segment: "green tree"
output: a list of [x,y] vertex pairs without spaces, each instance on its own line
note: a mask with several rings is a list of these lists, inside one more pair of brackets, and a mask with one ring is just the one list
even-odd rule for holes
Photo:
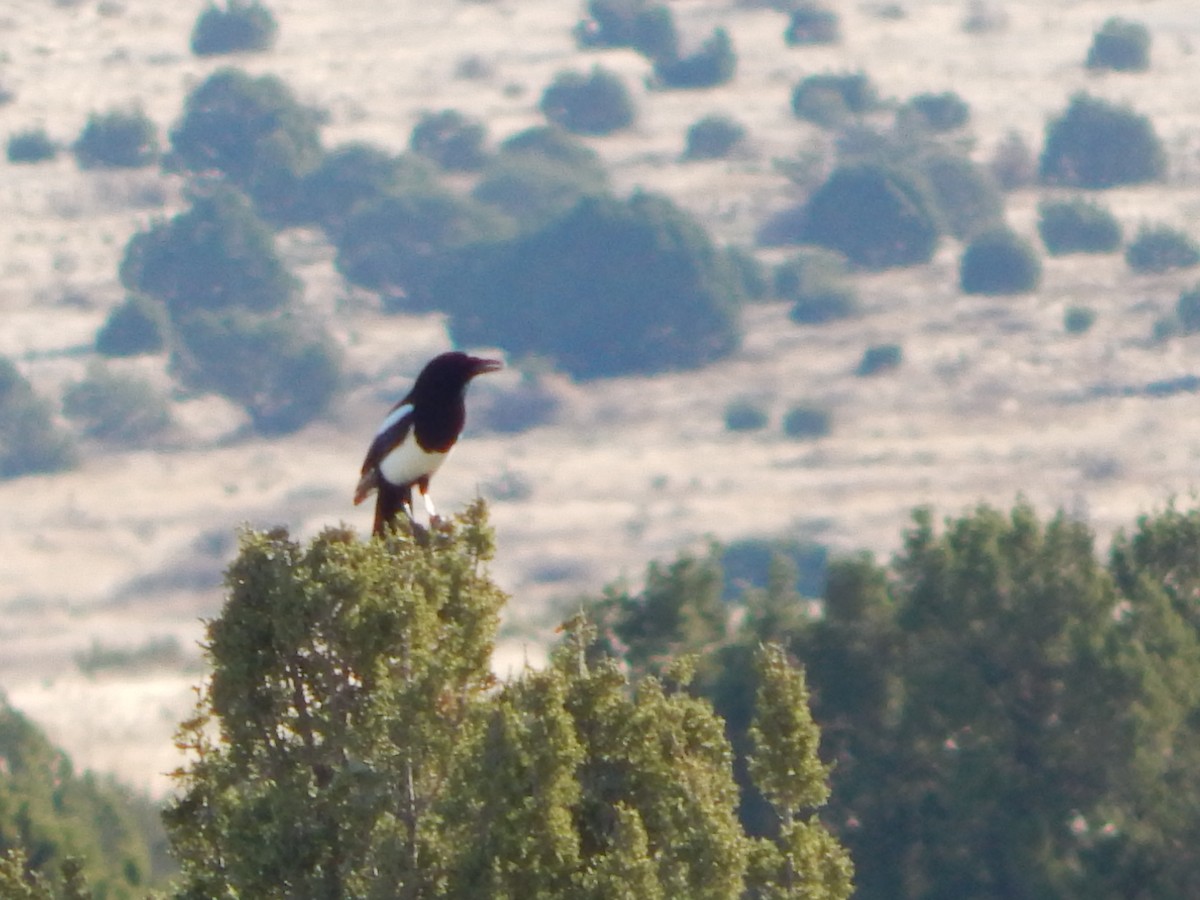
[[543,93],[539,107],[550,123],[571,132],[589,135],[604,135],[628,127],[635,119],[635,109],[628,91],[619,76],[596,65],[589,74],[572,71],[559,72]]
[[437,112],[426,112],[421,115],[411,132],[409,145],[412,152],[432,160],[445,170],[454,171],[474,171],[482,168],[488,157],[485,149],[486,127],[482,122],[468,117],[457,110],[448,109]]
[[1160,180],[1166,172],[1165,152],[1150,120],[1128,108],[1080,93],[1073,96],[1066,111],[1047,125],[1044,148],[1039,163],[1039,176],[1046,182],[1089,188],[1102,188]]
[[296,213],[298,219],[318,224],[336,241],[350,215],[357,206],[409,190],[431,188],[436,180],[436,171],[430,163],[411,155],[395,156],[378,147],[363,142],[353,142],[335,148],[325,155],[321,162],[305,179]]
[[90,115],[85,127],[71,148],[80,167],[87,169],[96,168],[137,168],[151,165],[160,155],[156,124],[140,109],[113,110],[106,113]]

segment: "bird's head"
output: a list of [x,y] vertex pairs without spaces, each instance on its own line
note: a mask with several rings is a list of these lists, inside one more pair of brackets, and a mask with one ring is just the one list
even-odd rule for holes
[[477,357],[458,351],[450,351],[439,355],[430,361],[420,373],[414,386],[415,393],[437,390],[442,391],[459,391],[464,389],[471,379],[478,375],[497,371],[503,368],[502,361]]

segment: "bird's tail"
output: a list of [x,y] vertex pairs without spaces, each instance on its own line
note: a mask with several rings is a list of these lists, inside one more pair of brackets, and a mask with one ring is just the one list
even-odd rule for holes
[[363,473],[356,487],[353,501],[354,505],[359,505],[374,491],[379,487],[380,482],[379,473],[377,468],[371,468]]
[[378,535],[384,534],[386,530],[394,520],[397,514],[402,511],[411,518],[412,514],[412,489],[410,484],[400,487],[393,486],[382,479],[378,479],[373,534]]

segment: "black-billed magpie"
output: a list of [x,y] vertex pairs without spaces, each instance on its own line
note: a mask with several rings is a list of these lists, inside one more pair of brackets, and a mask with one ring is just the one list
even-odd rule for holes
[[474,376],[502,369],[502,362],[454,351],[439,354],[423,368],[410,391],[390,411],[381,424],[368,450],[354,497],[357,506],[375,490],[377,494],[373,534],[382,534],[401,508],[412,518],[412,487],[418,487],[431,521],[436,520],[436,511],[428,494],[429,482],[456,442],[465,425],[465,391]]

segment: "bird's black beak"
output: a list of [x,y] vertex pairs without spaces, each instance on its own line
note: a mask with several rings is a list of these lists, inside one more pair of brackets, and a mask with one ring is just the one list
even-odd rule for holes
[[473,357],[471,361],[471,373],[472,377],[479,375],[498,371],[504,368],[503,363],[499,360]]

